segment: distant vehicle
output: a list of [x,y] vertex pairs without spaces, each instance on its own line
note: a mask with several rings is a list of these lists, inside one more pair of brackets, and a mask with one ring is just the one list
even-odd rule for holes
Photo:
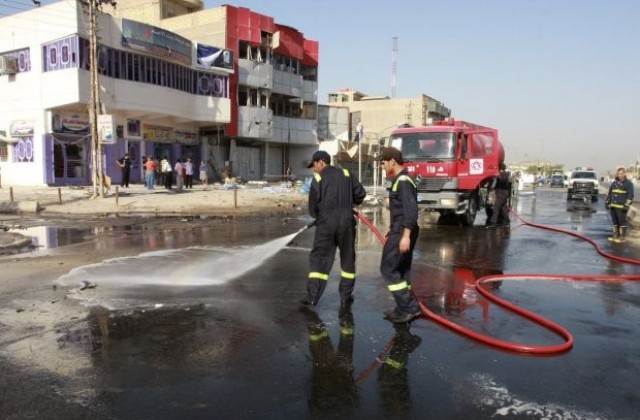
[[552,175],[550,179],[550,187],[552,188],[557,187],[564,188],[565,186],[565,180],[563,175]]
[[590,168],[577,168],[572,173],[569,180],[569,185],[567,193],[567,200],[578,199],[586,199],[590,197],[592,202],[598,202],[598,186],[599,186],[597,174]]
[[563,175],[563,183],[564,187],[568,187],[569,185],[569,179],[567,175]]

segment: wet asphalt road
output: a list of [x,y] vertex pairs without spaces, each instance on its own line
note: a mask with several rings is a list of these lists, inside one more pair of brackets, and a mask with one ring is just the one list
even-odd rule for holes
[[[382,311],[393,304],[379,274],[380,243],[363,225],[359,231],[356,293],[351,311],[340,311],[337,287],[338,263],[334,267],[328,288],[315,311],[303,310],[297,302],[304,294],[312,230],[305,231],[255,269],[249,266],[265,254],[253,252],[262,244],[296,231],[309,220],[299,219],[286,225],[246,223],[159,236],[114,234],[100,239],[100,247],[145,245],[153,252],[73,270],[63,279],[51,278],[71,295],[60,314],[50,313],[35,328],[21,317],[35,314],[12,310],[24,296],[16,293],[0,297],[0,367],[0,418],[95,419],[299,419],[311,418],[504,419],[636,419],[640,406],[640,352],[637,344],[640,331],[640,283],[631,281],[504,281],[493,293],[565,326],[575,337],[574,349],[561,355],[535,357],[501,351],[469,340],[424,318],[397,328],[382,318]],[[425,217],[414,260],[413,286],[429,309],[476,331],[513,342],[546,345],[561,343],[563,339],[488,303],[471,288],[474,280],[486,274],[542,273],[561,274],[640,274],[640,268],[602,259],[587,243],[569,236],[537,230],[512,219],[511,229],[484,230],[482,216],[471,229],[433,224]],[[567,205],[564,191],[538,191],[537,196],[519,197],[513,208],[525,219],[587,235],[608,252],[640,260],[640,246],[630,243],[623,247],[606,242],[611,225],[601,203]],[[71,291],[85,275],[98,284],[94,290]],[[174,277],[180,286],[146,283],[145,279]],[[367,212],[378,227],[386,226],[385,212]],[[228,272],[248,267],[240,277],[229,278]],[[29,291],[30,295],[46,299],[46,291]]]

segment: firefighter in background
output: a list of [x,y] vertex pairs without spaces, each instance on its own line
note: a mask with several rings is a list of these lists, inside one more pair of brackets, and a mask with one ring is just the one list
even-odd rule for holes
[[494,186],[492,188],[495,193],[495,202],[492,209],[492,213],[486,226],[488,228],[496,227],[501,225],[506,226],[510,225],[509,218],[509,210],[508,206],[510,197],[510,184],[509,174],[506,170],[507,168],[504,163],[500,163],[499,167],[500,171],[495,180]]
[[314,177],[311,183],[308,202],[310,216],[316,220],[316,227],[313,247],[310,254],[310,269],[307,285],[307,297],[301,300],[302,305],[316,305],[324,292],[335,257],[336,247],[340,249],[341,278],[339,286],[339,291],[342,305],[347,305],[353,302],[353,291],[356,277],[355,268],[355,259],[356,219],[353,211],[353,207],[362,203],[366,195],[366,191],[355,175],[346,169],[339,169],[330,164],[331,160],[329,154],[324,151],[316,151],[312,157],[312,161],[307,168],[314,168]]
[[421,338],[415,335],[410,332],[410,324],[394,324],[396,331],[391,348],[383,360],[379,370],[377,379],[384,418],[407,418],[411,417],[411,396],[408,377],[408,366],[409,355],[421,344]]
[[382,162],[383,170],[393,178],[389,194],[390,227],[386,236],[381,259],[380,270],[393,297],[396,304],[395,308],[384,311],[385,318],[394,323],[402,323],[409,322],[421,316],[422,312],[415,298],[411,293],[410,272],[412,264],[413,252],[419,233],[418,219],[417,188],[404,165],[403,155],[399,150],[392,147],[383,149],[378,159]]
[[307,324],[309,335],[309,348],[312,359],[311,388],[308,402],[310,410],[314,417],[325,418],[350,418],[358,403],[358,389],[354,377],[353,351],[354,345],[354,326],[353,315],[349,305],[340,309],[339,315],[340,335],[338,345],[335,350],[325,323],[319,317],[316,312],[307,308],[301,308],[307,319]]
[[633,201],[634,197],[634,186],[626,177],[624,168],[618,168],[616,175],[616,179],[612,182],[609,188],[606,200],[606,207],[609,209],[613,225],[613,235],[607,238],[610,241],[616,243],[622,243],[626,242],[625,235],[626,237],[627,212]]

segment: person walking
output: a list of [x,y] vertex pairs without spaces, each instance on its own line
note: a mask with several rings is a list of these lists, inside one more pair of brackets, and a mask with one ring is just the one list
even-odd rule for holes
[[316,220],[316,226],[313,247],[310,253],[310,269],[307,285],[307,296],[299,302],[306,305],[317,305],[326,287],[335,256],[336,248],[340,250],[341,277],[339,288],[342,307],[353,302],[353,293],[356,276],[355,269],[355,257],[356,221],[352,206],[361,204],[366,196],[366,191],[355,175],[346,169],[340,169],[330,164],[331,159],[328,153],[324,151],[316,151],[312,157],[312,162],[307,166],[314,169],[314,177],[311,183],[308,202],[310,216]]
[[385,318],[394,323],[401,323],[408,322],[421,316],[421,310],[415,298],[411,293],[409,276],[412,263],[413,252],[419,233],[418,219],[417,188],[404,165],[402,153],[396,148],[389,147],[383,149],[378,159],[382,164],[383,170],[393,179],[389,192],[390,227],[387,233],[381,259],[380,269],[397,307],[384,312]]
[[155,180],[156,162],[152,156],[148,156],[145,162],[145,178],[146,188],[150,190],[154,189]]
[[192,189],[193,185],[194,167],[191,158],[187,158],[183,165],[184,166],[185,178],[185,188]]
[[634,186],[632,182],[626,178],[625,168],[617,168],[616,177],[611,184],[608,191],[606,199],[606,206],[609,210],[613,226],[613,235],[607,238],[610,241],[616,243],[622,243],[626,242],[627,212],[634,199]]
[[121,181],[120,186],[128,188],[130,179],[130,173],[132,162],[130,158],[128,153],[125,153],[123,157],[117,160],[116,162],[121,169]]
[[510,225],[509,216],[508,202],[510,194],[510,185],[509,174],[506,170],[507,168],[504,163],[500,163],[499,168],[499,174],[495,179],[493,189],[495,193],[495,200],[489,220],[485,227],[490,228],[500,226],[506,226]]

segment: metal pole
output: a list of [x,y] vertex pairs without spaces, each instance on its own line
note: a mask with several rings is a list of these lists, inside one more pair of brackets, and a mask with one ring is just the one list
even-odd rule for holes
[[95,0],[88,0],[89,16],[89,33],[90,49],[89,53],[90,73],[90,102],[89,106],[90,126],[90,134],[92,149],[92,173],[93,197],[99,196],[99,189],[98,182],[101,181],[98,170],[97,129],[97,115],[95,104],[95,85],[96,83],[94,70],[97,70],[96,55],[97,44],[96,39],[96,28],[97,24],[96,13],[96,5]]

